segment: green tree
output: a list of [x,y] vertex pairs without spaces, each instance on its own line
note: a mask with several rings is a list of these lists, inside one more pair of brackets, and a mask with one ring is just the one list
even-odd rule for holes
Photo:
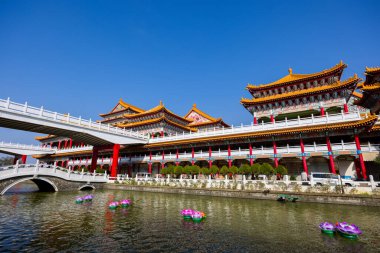
[[181,175],[183,172],[183,167],[181,166],[176,166],[174,169],[174,173],[177,177]]
[[168,169],[169,168],[165,167],[161,169],[160,173],[164,175],[170,174],[169,173]]
[[229,168],[225,165],[223,166],[222,167],[219,172],[220,174],[224,176],[228,173],[229,173]]
[[203,175],[206,175],[207,176],[211,174],[211,169],[207,168],[208,167],[203,167],[201,170]]
[[211,174],[216,175],[218,172],[219,174],[219,169],[216,165],[212,165],[211,168]]
[[192,175],[196,175],[200,173],[200,167],[196,165],[192,165],[194,166],[191,166],[191,173]]
[[252,169],[250,165],[246,164],[242,164],[239,169],[239,174],[244,175],[248,175],[252,173]]
[[268,163],[263,163],[260,168],[260,174],[266,175],[268,176],[273,174],[274,172],[274,168]]
[[288,173],[288,172],[285,166],[281,165],[280,165],[275,169],[276,173],[277,174],[281,175],[281,176],[289,174]]
[[167,168],[167,174],[170,174],[172,177],[174,174],[174,166],[173,165],[169,165]]
[[234,175],[238,173],[238,168],[235,166],[231,166],[229,169],[229,174],[230,172],[233,176]]
[[191,167],[192,166],[186,165],[183,170],[183,173],[187,175],[190,175],[192,170]]
[[251,166],[251,170],[253,175],[257,175],[260,174],[261,166],[261,164],[260,163],[256,163]]

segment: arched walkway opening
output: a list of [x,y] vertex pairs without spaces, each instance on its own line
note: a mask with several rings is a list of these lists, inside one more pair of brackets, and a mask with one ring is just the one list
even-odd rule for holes
[[[1,195],[2,195],[8,191],[13,193],[18,192],[27,192],[36,191],[47,192],[53,192],[58,191],[58,189],[55,184],[51,181],[45,178],[44,178],[25,177],[27,178],[22,178],[13,182],[11,182],[4,188],[0,194]],[[34,185],[32,184],[30,183],[34,183]]]

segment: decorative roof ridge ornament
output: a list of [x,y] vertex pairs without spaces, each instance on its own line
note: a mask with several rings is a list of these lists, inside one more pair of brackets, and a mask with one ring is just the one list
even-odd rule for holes
[[289,75],[292,75],[292,68],[290,68],[288,69]]

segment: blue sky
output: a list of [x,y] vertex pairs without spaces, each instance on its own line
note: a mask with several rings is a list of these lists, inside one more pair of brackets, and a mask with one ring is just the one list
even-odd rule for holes
[[[93,1],[36,1],[1,0],[0,5],[0,71],[1,99],[9,97],[14,101],[31,105],[86,118],[98,119],[98,114],[107,112],[112,109],[120,98],[141,108],[147,109],[156,106],[161,99],[169,109],[180,115],[185,115],[194,103],[202,110],[231,124],[250,123],[252,117],[239,102],[241,97],[250,97],[245,88],[247,83],[259,84],[273,81],[287,74],[288,67],[292,67],[294,73],[311,73],[330,67],[342,60],[348,64],[343,79],[356,73],[362,78],[365,66],[380,66],[379,1],[195,1]],[[31,144],[36,134],[0,128],[0,140]]]

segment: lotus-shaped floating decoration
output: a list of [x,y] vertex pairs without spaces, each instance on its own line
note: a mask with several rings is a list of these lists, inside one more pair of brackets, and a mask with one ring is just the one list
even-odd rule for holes
[[127,199],[123,199],[125,200],[121,200],[120,203],[122,207],[127,207],[131,205],[131,200]]
[[89,202],[93,200],[93,195],[89,194],[90,195],[85,195],[83,198],[84,201],[88,201]]
[[323,233],[329,234],[333,234],[335,231],[335,227],[332,223],[326,222],[324,222],[320,224],[319,227]]
[[198,222],[202,221],[203,217],[202,213],[198,211],[194,211],[192,215],[191,216],[191,217],[194,222]]
[[76,202],[78,204],[83,203],[84,199],[81,197],[76,197],[75,203]]
[[183,209],[181,212],[181,216],[182,214],[183,218],[187,219],[191,219],[192,214],[194,213],[194,210],[190,209]]
[[112,209],[117,209],[115,208],[119,207],[119,202],[115,201],[113,202],[112,202],[109,204],[109,208]]
[[343,236],[349,238],[354,239],[358,237],[358,235],[362,234],[362,231],[354,224],[349,224],[346,222],[337,222],[336,225],[336,230]]

